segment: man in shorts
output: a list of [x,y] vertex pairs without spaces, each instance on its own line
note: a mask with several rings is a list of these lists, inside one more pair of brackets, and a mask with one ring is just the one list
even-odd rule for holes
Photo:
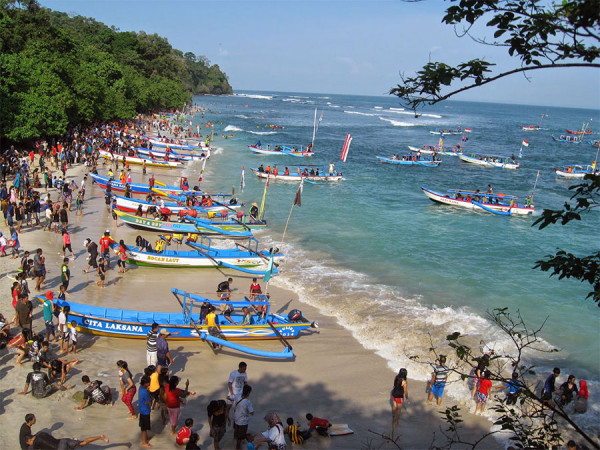
[[241,443],[246,437],[248,426],[249,416],[254,414],[253,406],[248,397],[250,396],[252,389],[250,385],[245,385],[242,392],[242,397],[234,403],[233,410],[234,408],[234,438],[236,441],[236,450],[241,449]]
[[81,410],[85,408],[86,404],[96,403],[107,406],[109,405],[113,406],[114,404],[110,387],[106,386],[101,386],[103,381],[96,380],[92,383],[87,375],[82,375],[82,383],[86,386],[83,392],[83,399],[80,407],[75,407],[74,410]]
[[232,405],[241,398],[244,386],[248,385],[247,364],[243,361],[239,363],[238,368],[231,372],[227,382],[228,392],[226,398],[227,406],[225,411],[228,425],[232,423],[229,415]]
[[45,277],[46,272],[45,267],[45,258],[43,255],[43,251],[40,247],[36,250],[36,254],[33,259],[33,273],[36,278],[36,291],[40,291]]

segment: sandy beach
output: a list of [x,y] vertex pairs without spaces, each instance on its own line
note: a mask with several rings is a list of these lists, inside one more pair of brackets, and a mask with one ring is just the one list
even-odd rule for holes
[[[284,422],[288,416],[305,425],[304,415],[308,412],[336,423],[348,424],[356,433],[346,436],[324,438],[316,435],[304,444],[305,448],[357,449],[362,448],[398,448],[368,430],[389,434],[391,421],[390,393],[394,375],[383,358],[367,350],[336,322],[335,317],[320,315],[316,309],[304,304],[295,293],[279,288],[275,277],[269,286],[274,310],[287,313],[292,308],[300,309],[306,318],[320,322],[318,330],[305,333],[292,343],[296,357],[294,361],[270,361],[225,350],[216,353],[204,342],[170,341],[171,354],[174,358],[173,373],[190,381],[190,389],[196,392],[182,409],[179,427],[188,416],[195,420],[193,430],[199,433],[201,448],[213,448],[206,417],[206,407],[210,400],[225,398],[228,374],[243,360],[248,363],[248,380],[253,389],[250,399],[256,411],[248,427],[253,433],[267,429],[262,416],[275,410]],[[79,411],[72,409],[79,404],[71,397],[82,389],[81,376],[85,374],[92,379],[100,379],[118,393],[118,374],[115,364],[120,358],[127,361],[137,383],[146,364],[145,340],[111,338],[80,334],[77,357],[81,360],[71,371],[67,382],[74,385],[73,390],[56,393],[45,399],[19,395],[32,364],[26,360],[23,367],[16,367],[16,357],[4,351],[0,354],[2,365],[0,372],[1,387],[0,410],[3,425],[0,430],[0,440],[5,448],[18,448],[18,430],[26,413],[33,412],[38,419],[32,431],[50,430],[55,437],[86,437],[103,434],[109,437],[111,444],[95,443],[89,448],[141,448],[140,430],[137,421],[127,420],[128,410],[118,398],[113,408],[94,405]],[[179,311],[180,307],[169,291],[174,287],[212,297],[218,283],[231,276],[239,296],[246,293],[252,278],[230,270],[142,268],[130,265],[127,274],[118,274],[114,257],[103,290],[95,285],[96,274],[82,272],[87,265],[83,239],[90,238],[97,242],[103,231],[109,229],[114,239],[132,243],[138,233],[151,238],[151,233],[134,230],[121,223],[117,228],[106,210],[102,191],[88,180],[83,217],[70,216],[70,230],[76,259],[70,263],[72,276],[69,291],[71,300],[110,307],[154,311]],[[397,431],[399,447],[406,449],[428,449],[435,436],[441,438],[440,428],[446,428],[437,408],[426,404],[425,383],[408,380],[408,390],[411,402],[403,411]],[[57,292],[60,281],[60,266],[62,259],[62,240],[59,234],[24,227],[20,236],[22,249],[33,252],[40,246],[46,255],[47,289]],[[6,317],[12,317],[11,299],[8,295],[19,259],[2,258],[0,287],[5,293],[1,307]],[[162,424],[158,412],[153,412],[150,443],[156,448],[177,448],[173,437]],[[465,428],[463,438],[478,437],[488,431],[491,423],[464,410]],[[34,302],[34,332],[41,332],[43,327],[41,303]],[[68,178],[80,182],[83,176],[83,166],[79,165],[68,170]],[[276,341],[252,343],[259,348],[281,350],[281,344]],[[221,444],[223,448],[234,448],[232,432],[230,428]],[[501,448],[493,438],[488,438],[480,448]],[[60,356],[58,346],[53,343],[50,348],[54,355],[71,359],[74,355]],[[134,182],[142,180],[140,168],[132,168]],[[293,260],[293,255],[288,255],[282,269]],[[156,178],[169,178],[158,172]],[[30,280],[29,285],[33,292],[35,283]],[[9,232],[2,223],[2,232]]]

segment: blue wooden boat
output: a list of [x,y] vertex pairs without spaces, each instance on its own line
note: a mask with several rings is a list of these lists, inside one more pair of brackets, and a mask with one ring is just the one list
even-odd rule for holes
[[387,157],[377,156],[375,157],[383,164],[411,165],[417,166],[430,167],[437,167],[440,163],[440,161],[421,157],[414,154],[409,154],[407,155]]
[[[165,328],[170,333],[178,333],[168,339],[172,340],[195,340],[199,338],[218,345],[257,356],[269,358],[294,358],[293,350],[285,340],[299,337],[301,331],[319,326],[314,322],[308,322],[298,310],[291,310],[287,317],[272,312],[267,297],[260,294],[257,301],[235,301],[227,302],[205,298],[176,289],[171,290],[182,306],[181,313],[151,312],[107,308],[59,300],[53,301],[61,308],[69,306],[69,322],[75,321],[78,331],[97,335],[115,337],[145,339],[153,323],[157,323],[161,329]],[[230,316],[236,325],[231,324],[222,314],[217,314],[217,322],[222,330],[219,337],[210,335],[206,326],[200,321],[201,307],[204,303],[214,305],[218,311],[221,305],[225,304],[234,309]],[[286,343],[286,348],[280,352],[267,352],[231,342],[231,340],[265,340],[268,339],[279,339]],[[250,325],[241,325],[243,315],[235,312],[245,306],[250,308],[267,306],[266,315],[252,314]],[[46,298],[39,296],[38,298],[42,303]]]
[[298,144],[277,144],[267,143],[265,148],[263,145],[248,145],[248,148],[253,152],[258,154],[277,155],[286,155],[298,157],[306,157],[313,156],[314,152],[311,145],[305,146]]
[[[113,178],[102,176],[98,174],[90,173],[90,175],[95,183],[96,183],[103,189],[105,190],[110,181],[111,191],[121,192],[125,192],[125,184]],[[148,184],[130,183],[131,194],[142,194],[147,195],[153,192],[152,191]],[[163,185],[159,188],[163,191],[173,194],[179,195],[186,192],[178,186],[168,185]],[[201,195],[201,192],[197,191],[197,193]]]

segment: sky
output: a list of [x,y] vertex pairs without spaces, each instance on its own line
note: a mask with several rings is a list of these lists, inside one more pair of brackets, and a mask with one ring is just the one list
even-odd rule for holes
[[[502,70],[518,67],[518,61],[508,56],[505,49],[481,45],[466,37],[458,38],[453,27],[440,23],[448,3],[441,0],[426,0],[419,2],[392,0],[68,0],[39,0],[40,4],[53,10],[90,17],[122,31],[141,31],[166,37],[174,48],[206,57],[212,64],[218,64],[227,75],[234,91],[276,91],[368,95],[385,95],[400,82],[400,73],[411,76],[430,60],[454,64],[478,57],[497,63]],[[478,101],[600,109],[600,69],[569,68],[533,71],[527,77],[517,74],[455,96],[454,100]]]

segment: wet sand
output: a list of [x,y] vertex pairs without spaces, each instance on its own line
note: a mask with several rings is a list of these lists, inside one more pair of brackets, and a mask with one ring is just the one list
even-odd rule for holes
[[[214,353],[207,343],[170,340],[170,348],[175,360],[172,370],[177,375],[190,381],[190,389],[197,392],[182,409],[179,425],[189,416],[195,420],[193,429],[200,434],[200,447],[213,448],[206,417],[206,406],[210,400],[225,398],[228,374],[243,360],[247,362],[249,383],[254,389],[250,397],[256,411],[249,424],[250,432],[264,431],[266,427],[263,417],[268,411],[276,411],[284,422],[288,416],[305,425],[304,415],[308,412],[336,423],[346,423],[355,431],[353,435],[325,438],[316,435],[304,444],[305,448],[357,449],[362,448],[398,448],[368,430],[390,435],[391,428],[390,392],[395,374],[388,368],[385,360],[362,346],[330,316],[323,316],[314,308],[302,303],[295,293],[278,288],[276,276],[269,286],[274,311],[285,313],[294,308],[300,309],[306,318],[320,322],[318,330],[303,333],[299,339],[290,341],[296,356],[293,361],[273,361],[225,350]],[[33,412],[38,420],[32,431],[51,430],[55,437],[87,437],[105,433],[110,439],[110,445],[92,444],[88,448],[141,448],[140,432],[137,421],[127,420],[128,410],[118,397],[118,371],[115,364],[120,358],[127,361],[137,384],[146,362],[145,340],[111,338],[80,334],[77,357],[81,360],[71,371],[68,381],[74,385],[74,390],[56,393],[45,399],[16,395],[22,390],[31,365],[26,359],[23,367],[16,367],[16,357],[3,351],[0,355],[0,410],[3,425],[0,429],[0,440],[6,448],[18,448],[18,431],[26,413]],[[121,223],[116,227],[105,207],[102,191],[88,180],[83,217],[70,216],[70,232],[76,259],[70,263],[72,278],[69,291],[72,301],[117,308],[156,311],[179,311],[180,307],[170,291],[174,287],[213,297],[218,283],[230,276],[234,278],[235,299],[247,293],[252,276],[229,270],[199,269],[167,269],[130,266],[126,274],[118,274],[114,257],[103,290],[95,285],[97,278],[94,273],[84,274],[87,253],[82,242],[88,237],[97,242],[104,230],[109,229],[113,238],[131,244],[139,233],[153,243],[154,234],[132,229]],[[409,380],[408,389],[411,402],[403,411],[396,435],[401,448],[426,449],[447,425],[441,420],[438,408],[426,404],[425,383]],[[43,247],[46,260],[48,289],[58,292],[62,256],[62,240],[60,235],[24,227],[20,236],[22,248],[34,252],[37,247]],[[112,388],[117,400],[114,407],[93,405],[79,412],[72,409],[79,404],[71,396],[82,389],[81,377],[85,373],[92,379],[99,379]],[[10,288],[19,261],[3,257],[0,261],[0,288],[5,294],[1,302],[2,313],[12,316]],[[177,448],[173,437],[162,423],[158,412],[153,412],[150,443],[156,448]],[[490,422],[464,411],[465,429],[461,437],[474,440],[489,430]],[[43,330],[41,303],[34,302],[34,332]],[[263,349],[280,350],[283,346],[277,341],[258,341],[249,344]],[[68,178],[80,183],[84,168],[76,166],[68,171]],[[228,429],[221,448],[234,448],[232,430]],[[501,448],[493,439],[488,438],[481,448]],[[141,169],[132,167],[134,183],[142,180]],[[155,173],[157,179],[170,180],[159,168]],[[282,266],[282,271],[293,260],[290,254]],[[51,344],[51,351],[57,355],[57,344]],[[33,292],[35,283],[32,279],[28,284]],[[2,232],[9,232],[2,223]],[[75,356],[58,355],[70,359]]]

